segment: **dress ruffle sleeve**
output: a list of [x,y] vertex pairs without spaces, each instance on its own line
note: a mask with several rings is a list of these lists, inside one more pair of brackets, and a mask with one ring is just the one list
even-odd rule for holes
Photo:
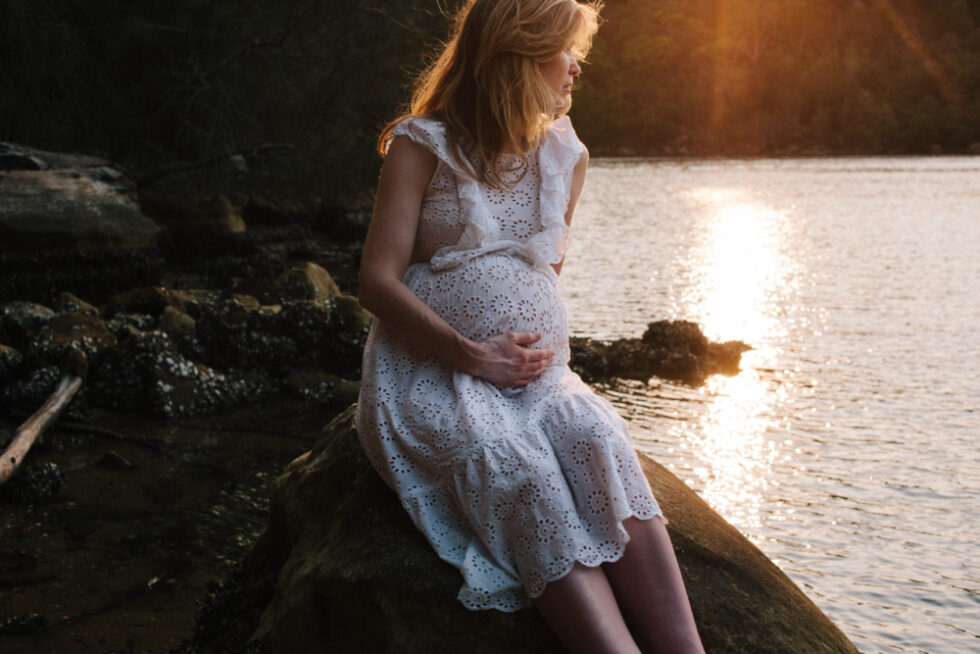
[[493,253],[513,254],[541,269],[561,261],[568,247],[570,238],[565,216],[570,198],[573,170],[585,148],[577,138],[568,116],[563,116],[550,125],[539,150],[542,180],[539,200],[543,230],[527,241],[521,242],[502,238],[485,203],[479,183],[452,153],[445,126],[439,121],[422,117],[409,117],[393,127],[387,147],[395,136],[404,135],[428,149],[456,175],[460,215],[464,228],[456,243],[439,249],[429,261],[433,271],[453,269],[475,258]]

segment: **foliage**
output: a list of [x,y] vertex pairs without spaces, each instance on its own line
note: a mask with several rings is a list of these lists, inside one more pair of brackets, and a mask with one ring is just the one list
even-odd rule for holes
[[969,0],[608,0],[592,60],[573,112],[579,132],[595,151],[610,153],[747,154],[782,152],[961,152],[980,139],[980,1]]
[[230,176],[238,186],[320,193],[335,203],[356,201],[372,184],[380,160],[373,152],[375,136],[405,95],[407,62],[419,62],[424,43],[446,26],[435,2],[418,3],[411,0],[286,0],[274,3],[247,0],[213,3],[207,0],[175,0],[165,3],[146,0],[47,0],[40,2],[0,1],[0,138],[44,148],[99,153],[125,163],[140,179],[168,167],[225,159],[226,154],[240,152],[231,165],[208,167],[213,174]]
[[[377,131],[407,99],[411,77],[422,66],[422,54],[447,32],[446,15],[460,0],[284,0],[280,2],[179,0],[164,3],[147,0],[0,0],[0,138],[43,148],[102,154],[126,164],[138,179],[151,180],[156,172],[203,163],[208,184],[323,198],[332,204],[363,202],[373,188],[380,160],[373,151]],[[579,132],[595,152],[627,154],[742,154],[812,152],[889,152],[962,151],[980,140],[980,0],[606,0],[605,19],[572,112]]]

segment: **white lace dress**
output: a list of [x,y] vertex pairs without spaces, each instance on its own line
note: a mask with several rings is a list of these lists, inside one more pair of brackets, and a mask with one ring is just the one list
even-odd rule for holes
[[570,369],[567,324],[556,275],[549,264],[559,262],[569,242],[564,216],[569,201],[572,172],[583,150],[566,116],[554,122],[540,148],[529,154],[526,168],[509,174],[514,185],[507,191],[494,190],[469,177],[451,155],[442,123],[417,117],[398,124],[393,135],[406,135],[435,153],[439,163],[423,199],[412,263],[403,281],[442,318],[468,338],[481,341],[506,331],[537,331],[544,335],[533,347],[553,348],[557,355],[545,373],[522,389],[504,388],[449,368],[434,358],[413,350],[382,322],[375,320],[364,352],[362,385],[356,421],[363,450],[441,558],[460,570],[464,582],[457,597],[469,609],[517,610],[542,593],[545,585],[567,574],[577,561],[589,567],[620,558],[628,538],[621,522],[632,515],[645,520],[661,513],[632,449],[625,422]]

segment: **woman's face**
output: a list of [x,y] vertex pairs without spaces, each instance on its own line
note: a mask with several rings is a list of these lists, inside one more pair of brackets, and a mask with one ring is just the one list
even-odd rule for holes
[[569,103],[575,77],[580,74],[581,68],[571,51],[565,50],[553,58],[540,64],[542,76],[551,90],[558,94],[564,104]]

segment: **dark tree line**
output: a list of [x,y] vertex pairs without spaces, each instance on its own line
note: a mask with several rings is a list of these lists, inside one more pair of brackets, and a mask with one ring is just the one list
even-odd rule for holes
[[356,202],[372,190],[379,160],[373,151],[378,130],[404,99],[405,70],[420,59],[423,43],[446,24],[435,2],[412,0],[234,0],[222,3],[209,0],[44,0],[0,0],[0,139],[38,147],[102,154],[128,165],[137,177],[155,179],[160,171],[212,162],[196,171],[205,184],[274,188],[284,193],[319,194],[338,202]]
[[609,0],[574,114],[578,128],[589,143],[606,152],[740,154],[807,151],[856,152],[961,152],[980,140],[980,3],[976,0]]
[[[378,130],[408,98],[408,83],[427,48],[446,35],[446,12],[460,0],[283,0],[279,1],[141,0],[0,0],[0,139],[44,148],[101,154],[120,161],[145,180],[173,168],[200,165],[196,176],[202,183],[251,189],[265,188],[348,203],[365,200],[373,188],[380,161],[372,149]],[[808,152],[959,152],[980,141],[980,0],[607,0],[605,19],[572,112],[581,135],[596,153],[746,154]]]

